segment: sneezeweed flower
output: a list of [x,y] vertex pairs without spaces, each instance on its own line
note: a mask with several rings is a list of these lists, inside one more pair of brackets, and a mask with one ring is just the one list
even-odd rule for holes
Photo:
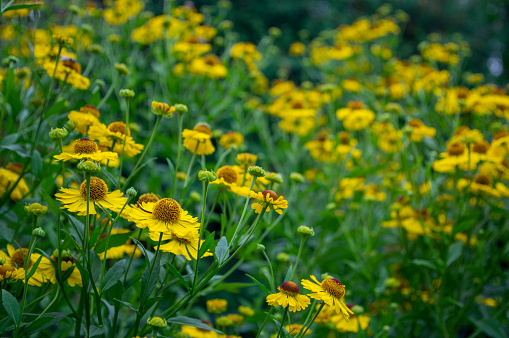
[[228,314],[227,317],[231,322],[233,326],[238,326],[242,325],[244,321],[244,317],[242,315],[236,314]]
[[[115,212],[119,212],[127,201],[127,199],[120,190],[109,192],[108,187],[102,179],[95,177],[91,177],[90,182],[90,193],[89,210],[90,214],[96,214],[95,205]],[[78,189],[66,188],[60,187],[60,193],[55,194],[57,200],[62,203],[62,209],[67,209],[71,212],[76,213],[81,216],[87,215],[87,186],[86,181],[83,181]]]
[[456,168],[461,164],[467,163],[468,159],[468,152],[465,146],[461,143],[451,143],[447,148],[447,152],[440,155],[441,159],[436,160],[433,164],[433,168],[435,171],[443,173],[452,171]]
[[251,208],[255,210],[255,213],[260,214],[264,208],[266,212],[273,210],[279,214],[283,214],[281,209],[285,209],[288,207],[288,203],[282,196],[278,196],[274,191],[270,190],[265,190],[262,192],[258,192],[250,191],[251,198],[255,199],[257,201],[251,205]]
[[182,132],[183,142],[184,147],[193,153],[197,155],[208,155],[212,154],[216,150],[212,144],[211,139],[212,133],[209,125],[205,123],[198,123],[192,130],[186,129]]
[[[346,320],[344,316],[340,315],[336,315],[331,317],[331,321],[339,332],[349,332],[356,333],[360,330],[364,331],[369,327],[370,317],[365,315],[361,315],[351,314],[350,320]],[[357,311],[355,308],[358,306],[354,306],[350,305],[346,305],[353,310]]]
[[303,183],[305,181],[305,177],[301,174],[296,172],[292,172],[289,177],[290,179],[291,180],[297,183]]
[[240,314],[246,317],[250,317],[254,315],[255,313],[255,312],[252,308],[245,306],[239,306],[238,311]]
[[228,132],[221,136],[221,137],[218,143],[226,149],[230,149],[232,145],[239,147],[243,144],[244,140],[244,136],[241,134],[237,132]]
[[[67,281],[70,286],[73,287],[77,285],[82,287],[82,278],[80,273],[74,261],[74,257],[65,250],[61,252],[61,267],[60,267],[62,274],[66,275],[68,270],[71,269],[73,270],[67,278]],[[51,283],[56,284],[56,271],[54,265],[50,261],[46,259],[39,264],[39,267],[44,275]],[[54,264],[58,266],[58,250],[54,250],[56,251],[50,257]]]
[[257,158],[257,155],[252,154],[248,153],[241,153],[236,155],[236,162],[241,165],[252,165],[256,162]]
[[[170,240],[169,242],[165,243],[160,246],[160,250],[164,252],[168,252],[172,253],[176,255],[180,255],[184,256],[188,260],[197,259],[199,240],[200,242],[198,229],[194,228],[189,228],[185,233],[181,233],[177,234],[171,230],[167,230],[162,234],[161,240]],[[149,234],[150,238],[154,241],[158,241],[160,237],[161,232],[150,231]],[[212,253],[206,252],[201,256],[203,257],[212,256]]]
[[22,280],[24,280],[25,276],[25,270],[22,268],[16,268],[16,267],[4,264],[1,264],[5,260],[4,255],[6,258],[6,254],[2,251],[0,250],[0,282],[3,282],[5,280],[8,282],[14,282]]
[[[286,325],[285,328],[291,336],[297,336],[301,330],[302,330],[303,326],[302,324],[289,324],[291,325]],[[308,329],[304,335],[306,336],[311,334],[312,332],[312,330]]]
[[308,294],[309,297],[317,300],[321,300],[330,307],[331,314],[341,314],[347,322],[353,312],[348,308],[344,302],[345,287],[338,279],[332,278],[326,278],[320,283],[315,276],[311,275],[311,279],[315,282],[303,279],[301,282],[304,288],[313,292],[313,293]]
[[148,227],[150,231],[157,234],[157,240],[160,232],[172,234],[183,237],[188,236],[191,229],[198,229],[201,224],[197,222],[197,218],[189,215],[187,211],[183,210],[178,202],[170,198],[164,198],[159,200],[156,202],[148,201],[139,203],[137,208],[131,208],[128,216],[128,220],[134,222],[136,226],[143,229]]
[[48,207],[42,205],[38,203],[33,203],[25,206],[24,209],[27,214],[30,214],[35,216],[39,216],[45,214],[47,211]]
[[133,90],[129,89],[121,89],[119,93],[120,96],[127,99],[127,98],[131,98],[135,96],[135,92]]
[[23,166],[18,163],[8,163],[5,168],[0,168],[0,198],[2,198],[4,194],[10,190],[13,184],[18,183],[11,193],[10,198],[14,201],[18,201],[22,199],[24,195],[30,191],[24,179],[22,178],[18,181],[19,177],[23,171]]
[[161,115],[167,118],[171,118],[176,110],[174,106],[170,106],[166,103],[162,102],[152,101],[152,112],[157,115]]
[[248,187],[240,186],[238,184],[239,175],[235,169],[231,166],[224,166],[219,168],[217,172],[216,180],[212,181],[211,184],[217,185],[221,188],[232,192],[240,196],[247,197],[250,191]]
[[80,160],[85,159],[99,162],[104,161],[118,161],[118,156],[115,152],[103,151],[99,150],[98,144],[92,140],[87,138],[83,138],[76,141],[73,146],[73,153],[69,152],[63,152],[58,155],[53,155],[57,162],[58,161]]
[[[131,132],[124,122],[118,121],[111,123],[107,126],[103,124],[98,124],[90,127],[88,131],[89,136],[98,140],[100,145],[106,147],[117,154],[121,154],[125,151],[125,156],[132,157],[137,155],[144,149],[144,145],[135,143],[134,139],[131,136]],[[125,140],[125,148],[124,145],[124,138]]]
[[291,44],[289,48],[289,54],[292,56],[299,56],[305,53],[306,48],[304,44],[300,42],[295,42]]
[[95,106],[91,105],[86,105],[81,107],[79,111],[71,111],[68,115],[68,120],[77,123],[76,129],[82,134],[86,135],[90,126],[96,125],[100,124],[99,120],[100,114],[99,110]]
[[[16,249],[8,243],[7,248],[8,255],[0,250],[0,260],[5,260],[4,266],[6,270],[11,271],[11,279],[13,274],[16,276],[20,273],[20,269],[24,272],[24,267],[28,254],[28,248]],[[38,266],[33,276],[28,280],[28,284],[35,286],[41,286],[47,279],[47,275],[46,277]],[[30,261],[28,262],[27,271],[31,272],[32,268],[37,261],[42,255],[37,253],[32,253],[30,257]],[[43,256],[42,256],[40,264],[47,261],[49,262],[49,260]],[[13,270],[9,267],[13,267],[16,269]],[[23,276],[23,282],[25,277]]]
[[198,178],[200,181],[205,182],[211,183],[217,180],[218,176],[213,170],[200,170],[200,171],[198,174]]
[[266,298],[267,303],[272,306],[282,306],[292,312],[300,311],[304,309],[309,306],[310,300],[307,296],[299,294],[299,288],[297,284],[291,281],[285,281],[282,285],[278,287],[279,292],[275,294],[268,295]]
[[189,66],[189,72],[194,75],[201,76],[205,76],[213,79],[217,79],[226,77],[228,71],[226,67],[222,63],[218,56],[213,54],[209,54],[202,57],[194,58],[191,62]]
[[206,301],[207,312],[211,313],[215,313],[217,314],[226,311],[228,303],[227,300],[223,299],[212,299]]
[[416,142],[422,142],[423,137],[433,138],[434,137],[436,133],[436,129],[431,127],[427,127],[422,121],[416,118],[414,118],[408,122],[407,127],[409,129],[410,133],[409,137],[411,141]]
[[[220,336],[216,332],[209,330],[199,328],[192,326],[182,325],[181,330],[178,337],[189,337],[196,338],[194,337],[207,338],[217,338]],[[216,325],[220,327],[228,326],[230,325],[222,325],[224,321],[220,321],[221,318],[227,319],[225,315],[224,317],[217,318]],[[212,328],[213,327],[212,323],[202,320],[201,321],[202,323]]]
[[343,125],[346,130],[352,130],[356,131],[361,130],[366,128],[374,121],[375,117],[375,113],[370,110],[365,108],[363,103],[358,101],[350,101],[346,108],[342,108],[337,110],[336,114],[337,118],[343,122]]
[[[119,259],[126,255],[133,255],[133,258],[137,258],[141,256],[142,253],[136,244],[131,244],[131,240],[127,240],[123,245],[110,247],[106,252],[102,253],[98,253],[100,259],[103,260],[106,253],[106,259]],[[111,235],[121,234],[131,232],[127,229],[117,229],[115,228],[111,230]]]

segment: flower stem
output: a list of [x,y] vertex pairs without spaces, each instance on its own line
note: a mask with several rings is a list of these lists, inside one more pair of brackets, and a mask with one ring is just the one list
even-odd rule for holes
[[325,305],[325,304],[323,301],[322,303],[313,317],[309,322],[310,323],[305,324],[305,325],[302,332],[297,335],[297,338],[304,336],[310,327],[314,322],[317,317]]
[[[233,245],[235,242],[237,233],[241,230],[243,221],[246,213],[247,207],[248,204],[250,199],[250,195],[249,194],[246,200],[242,214],[236,229],[234,233],[230,242],[229,248],[233,247]],[[253,177],[252,183],[250,189],[251,190],[252,190],[256,180],[256,177]]]
[[175,166],[175,173],[173,181],[172,191],[172,195],[174,199],[175,198],[176,190],[176,179],[179,167],[180,161],[181,152],[182,144],[182,134],[183,118],[181,113],[178,113],[178,124],[179,128],[178,135],[178,141],[177,160]]
[[301,239],[298,253],[296,261],[291,275],[289,280],[291,281],[292,280],[297,268],[302,251],[306,237],[305,236],[301,236]]
[[288,307],[285,307],[285,308],[282,320],[281,321],[280,327],[277,335],[277,338],[279,338],[283,329],[284,325],[284,322],[286,317],[288,313]]
[[131,98],[127,97],[125,98],[126,104],[126,116],[125,125],[124,138],[122,152],[120,160],[119,173],[118,180],[120,183],[120,179],[122,175],[123,160],[124,160],[125,153],[125,149],[127,136],[129,120],[129,109],[130,99]]
[[200,255],[200,251],[202,235],[204,228],[205,217],[206,201],[208,186],[209,182],[204,181],[203,184],[204,184],[203,191],[202,214],[200,227],[199,234],[197,250],[197,254],[195,267],[193,284],[192,285],[191,293],[193,293],[196,286],[198,276],[198,272],[199,262],[201,257]]

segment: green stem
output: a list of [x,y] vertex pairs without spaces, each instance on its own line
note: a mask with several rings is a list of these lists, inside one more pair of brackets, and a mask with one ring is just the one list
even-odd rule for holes
[[302,333],[299,333],[297,336],[297,338],[300,338],[305,335],[307,331],[308,331],[310,327],[314,322],[317,317],[323,308],[325,304],[326,303],[322,303],[317,311],[311,320],[305,327]]
[[276,338],[279,338],[283,329],[284,325],[284,322],[286,317],[288,313],[288,306],[286,306],[284,312],[283,317],[281,321],[279,330]]
[[203,190],[202,213],[202,214],[200,227],[199,234],[197,250],[197,254],[195,267],[193,284],[192,286],[191,293],[193,293],[196,286],[196,284],[198,276],[198,270],[200,258],[200,254],[201,240],[204,228],[205,214],[206,204],[206,200],[209,182],[206,181],[202,183],[204,184]]
[[[233,245],[235,242],[237,234],[241,229],[243,225],[242,224],[243,221],[246,213],[247,207],[248,204],[250,199],[250,195],[249,194],[246,200],[242,214],[236,229],[234,233],[230,242],[229,248],[233,247]],[[251,190],[252,190],[256,180],[256,177],[253,177],[252,183],[250,189]]]
[[256,338],[260,338],[259,337],[263,331],[264,328],[267,322],[267,321],[271,314],[274,309],[274,307],[271,307],[264,320],[261,327],[256,336]]
[[[271,285],[272,293],[275,293],[275,281],[273,269],[269,258],[266,253],[265,250],[262,250],[262,253],[266,259],[269,265],[272,281],[271,280]],[[291,277],[290,280],[292,279]]]
[[175,173],[173,181],[172,192],[173,199],[175,198],[176,190],[176,180],[180,162],[181,151],[182,145],[182,134],[183,118],[181,113],[178,113],[178,124],[179,128],[178,135],[178,141],[177,160],[175,166]]
[[124,138],[122,152],[120,160],[119,172],[118,181],[119,182],[122,175],[122,172],[123,162],[125,154],[125,150],[127,135],[129,120],[129,110],[130,98],[125,98],[126,102],[126,118],[125,125]]
[[[124,278],[123,284],[127,283],[126,282],[127,276],[130,269],[131,263],[132,265],[133,258],[135,254],[137,247],[138,244],[136,242],[135,245],[129,261],[128,266],[125,273]],[[137,241],[138,243],[140,240],[143,229],[140,229],[138,234]]]
[[117,72],[114,72],[114,78],[112,84],[104,97],[97,106],[97,109],[100,109],[105,103],[111,95],[115,89],[118,77],[118,76]]
[[289,280],[291,281],[292,280],[297,268],[302,251],[306,237],[303,235],[302,234],[301,239],[299,249],[296,261],[291,275]]

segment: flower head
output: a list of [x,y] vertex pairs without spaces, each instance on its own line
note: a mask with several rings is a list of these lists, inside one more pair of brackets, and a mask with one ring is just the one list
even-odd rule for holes
[[267,213],[272,209],[276,211],[279,214],[283,214],[281,209],[285,209],[288,207],[288,203],[282,196],[278,196],[274,191],[270,190],[265,190],[262,192],[255,193],[254,191],[250,191],[251,197],[257,201],[250,206],[254,209],[256,213],[260,213],[265,208]]
[[212,144],[211,139],[212,133],[210,128],[207,124],[203,123],[198,123],[192,130],[186,129],[182,132],[183,142],[184,147],[193,153],[200,155],[208,155],[212,154],[216,150]]
[[58,155],[53,156],[58,161],[62,161],[77,160],[86,159],[95,161],[99,162],[104,161],[117,161],[119,156],[115,153],[107,151],[103,152],[104,151],[99,150],[98,144],[92,140],[87,138],[83,138],[75,141],[73,148],[73,153],[65,151]]
[[310,300],[307,296],[299,294],[299,288],[297,284],[291,281],[285,281],[282,285],[278,287],[279,292],[278,293],[267,296],[266,300],[269,305],[274,306],[279,306],[288,307],[289,311],[293,312],[300,311],[306,308],[310,304]]
[[301,282],[304,288],[313,292],[313,293],[308,294],[309,297],[318,300],[322,300],[329,306],[331,313],[342,314],[346,321],[353,312],[348,308],[344,302],[345,287],[338,279],[332,278],[326,278],[321,283],[312,275],[310,277],[315,282],[303,279]]

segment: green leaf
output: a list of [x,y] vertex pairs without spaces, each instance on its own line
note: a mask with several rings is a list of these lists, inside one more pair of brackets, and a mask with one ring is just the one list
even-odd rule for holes
[[26,278],[29,279],[34,275],[43,257],[42,255],[41,255],[36,262],[32,267],[32,268],[29,273],[28,273]]
[[224,333],[220,331],[209,326],[205,324],[201,321],[196,319],[183,316],[178,316],[180,317],[176,317],[170,318],[168,319],[168,323],[173,324],[186,325],[195,327],[206,330],[213,331],[220,334]]
[[99,103],[101,98],[100,95],[100,90],[96,90],[91,96],[88,102],[88,104],[95,106],[97,106]]
[[9,292],[3,289],[2,292],[2,303],[4,308],[9,316],[13,321],[16,325],[19,325],[19,321],[20,309],[18,302]]
[[223,236],[220,240],[215,249],[215,253],[216,257],[218,260],[218,265],[221,265],[229,256],[228,242],[227,241],[225,236]]
[[0,223],[0,237],[2,237],[8,242],[9,242],[13,239],[14,235],[14,231],[7,226],[6,224]]
[[102,294],[117,283],[123,275],[126,268],[125,266],[126,262],[126,260],[121,260],[113,265],[106,273],[104,277],[101,290],[101,294]]
[[31,3],[33,4],[28,3],[26,4],[16,4],[4,7],[1,12],[2,14],[8,11],[14,10],[25,9],[30,9],[34,8],[37,9],[41,7],[41,4],[37,3]]
[[255,282],[268,296],[270,294],[269,289],[268,291],[267,287],[260,282],[254,277],[248,274],[245,275]]
[[429,268],[433,270],[437,270],[437,268],[432,262],[425,260],[423,260],[415,259],[407,263],[410,265],[411,264],[420,266],[424,266]]
[[109,242],[107,247],[106,245],[107,241],[107,237],[100,240],[97,244],[94,249],[97,253],[101,253],[103,252],[108,248],[117,247],[123,245],[125,245],[128,240],[131,233],[122,233],[118,234],[112,234],[108,237],[110,237]]
[[31,161],[32,173],[36,176],[40,176],[42,169],[42,159],[40,153],[36,150],[35,150],[32,156]]
[[202,242],[200,246],[199,257],[202,257],[205,252],[211,247],[214,241],[214,238],[215,232],[213,232],[209,234],[205,240],[205,241]]
[[89,337],[93,337],[101,335],[105,334],[104,333],[104,328],[102,327],[98,327],[94,325],[90,325],[89,336]]
[[167,265],[170,270],[174,276],[178,278],[183,284],[187,289],[189,291],[191,291],[191,289],[188,283],[179,272],[172,264],[168,263]]
[[486,334],[491,337],[498,338],[507,338],[507,336],[505,332],[504,331],[504,327],[499,324],[495,319],[489,318],[491,319],[476,320],[470,317],[469,318],[469,319],[475,326]]
[[32,334],[38,332],[58,323],[68,316],[68,314],[62,313],[45,313],[42,317],[30,323],[27,328],[23,332],[23,334],[26,335]]
[[224,290],[229,292],[232,293],[237,293],[241,290],[239,289],[250,287],[255,285],[252,283],[238,283],[232,282],[234,283],[227,283],[223,282],[216,285],[211,292],[216,292]]
[[287,271],[285,277],[284,281],[290,281],[290,279],[293,269],[293,265],[290,265],[290,266]]
[[44,119],[45,118],[47,118],[51,116],[57,114],[59,114],[66,108],[67,104],[67,100],[65,99],[63,99],[55,103],[46,111]]
[[102,170],[101,173],[105,175],[110,182],[118,189],[120,189],[120,186],[116,178],[110,173],[106,170]]
[[462,241],[457,241],[449,247],[448,251],[446,268],[447,267],[448,267],[458,259],[461,255],[463,247],[463,245]]
[[115,298],[114,300],[120,303],[121,304],[125,305],[127,307],[136,312],[138,312],[138,308],[137,308],[128,302],[123,301]]

